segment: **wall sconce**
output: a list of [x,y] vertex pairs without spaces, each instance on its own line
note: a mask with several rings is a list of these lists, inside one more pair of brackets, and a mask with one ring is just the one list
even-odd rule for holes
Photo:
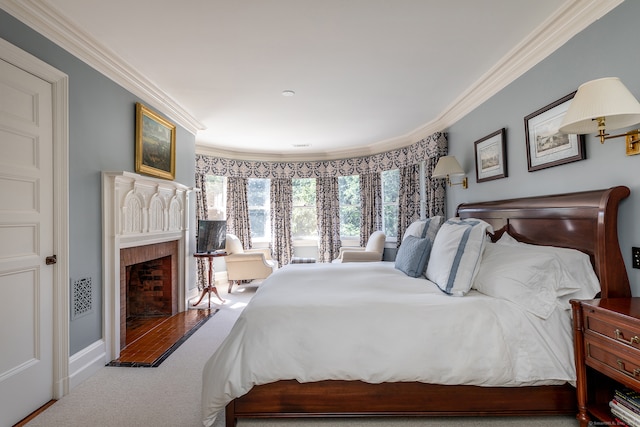
[[442,156],[438,161],[432,175],[432,178],[446,178],[446,181],[449,186],[458,185],[462,185],[462,189],[467,189],[468,185],[467,177],[463,177],[462,182],[456,183],[452,183],[450,179],[450,175],[465,175],[464,171],[454,156]]
[[576,134],[598,133],[601,143],[608,139],[626,136],[626,155],[640,154],[640,129],[616,135],[608,135],[605,130],[614,130],[631,126],[640,123],[640,104],[619,79],[614,77],[593,80],[585,83],[580,86],[567,111],[559,128],[561,133]]

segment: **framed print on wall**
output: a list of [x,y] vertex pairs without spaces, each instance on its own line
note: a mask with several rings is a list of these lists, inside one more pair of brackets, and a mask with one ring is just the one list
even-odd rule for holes
[[176,126],[140,103],[136,103],[135,172],[171,180],[175,179],[175,148]]
[[506,140],[506,129],[503,128],[479,140],[474,143],[475,149],[476,177],[478,183],[507,177]]
[[524,118],[528,167],[529,172],[560,165],[584,159],[586,158],[584,135],[566,134],[560,133],[558,130],[564,116],[575,93],[574,92],[538,110]]

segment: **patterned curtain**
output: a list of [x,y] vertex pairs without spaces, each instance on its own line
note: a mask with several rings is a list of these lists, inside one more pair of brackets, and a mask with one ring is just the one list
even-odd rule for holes
[[400,180],[399,185],[400,190],[398,204],[398,230],[397,247],[400,246],[404,233],[410,224],[420,218],[420,164],[416,164],[404,167],[399,169]]
[[[201,191],[196,191],[196,220],[204,220],[208,219],[207,199],[206,188],[206,175],[196,173],[195,178],[195,187]],[[208,281],[206,260],[203,258],[197,258],[197,285],[199,290],[203,290],[208,285]]]
[[320,262],[330,262],[338,256],[340,245],[340,225],[338,177],[316,178],[316,197],[317,221],[319,240],[319,248],[318,250]]
[[[382,153],[354,158],[330,160],[284,162],[239,160],[224,158],[201,154],[196,154],[196,172],[211,175],[231,177],[260,178],[314,178],[357,175],[387,171],[420,163],[426,159],[446,155],[447,143],[445,134],[441,132],[436,132],[408,146]],[[444,147],[445,154],[440,153]]]
[[278,260],[279,266],[289,264],[293,251],[293,245],[291,223],[293,202],[292,193],[292,180],[288,178],[277,178],[270,181],[270,205],[272,248],[272,255],[274,259]]
[[427,158],[424,163],[425,183],[425,210],[427,218],[438,215],[445,217],[446,180],[442,179],[432,179],[431,176],[440,157],[447,155],[447,145],[446,138],[443,134],[444,143],[439,145],[437,155]]
[[247,195],[247,188],[248,178],[230,177],[227,180],[227,202],[226,206],[227,226],[227,232],[236,235],[242,243],[243,248],[250,249],[252,246],[249,217],[249,213]]
[[381,173],[369,173],[360,175],[359,181],[360,185],[361,218],[360,225],[360,246],[366,246],[369,236],[374,232],[382,229],[382,206]]

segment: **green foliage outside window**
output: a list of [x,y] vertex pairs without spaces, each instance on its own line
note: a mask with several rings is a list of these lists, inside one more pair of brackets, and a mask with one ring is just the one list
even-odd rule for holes
[[340,216],[340,233],[341,237],[350,237],[357,238],[360,234],[360,200],[359,175],[353,175],[351,176],[342,176],[338,178],[339,190]]
[[270,179],[248,179],[247,188],[247,199],[249,211],[249,218],[252,238],[269,238],[270,234],[270,214],[269,210],[270,206]]
[[384,171],[381,176],[382,184],[383,214],[383,230],[387,238],[397,238],[398,203],[399,193],[399,169],[393,169],[395,170]]
[[213,220],[222,220],[226,219],[226,178],[221,176],[206,175],[206,182],[207,205],[208,215],[208,219]]
[[292,218],[292,232],[293,238],[317,238],[316,194],[316,180],[312,178],[307,178],[303,179],[292,179],[292,197],[293,201]]

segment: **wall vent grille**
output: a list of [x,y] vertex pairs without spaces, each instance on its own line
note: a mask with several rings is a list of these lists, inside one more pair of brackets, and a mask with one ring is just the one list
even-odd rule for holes
[[71,321],[87,315],[93,312],[93,294],[92,279],[89,277],[85,277],[72,282],[72,293],[71,316]]

